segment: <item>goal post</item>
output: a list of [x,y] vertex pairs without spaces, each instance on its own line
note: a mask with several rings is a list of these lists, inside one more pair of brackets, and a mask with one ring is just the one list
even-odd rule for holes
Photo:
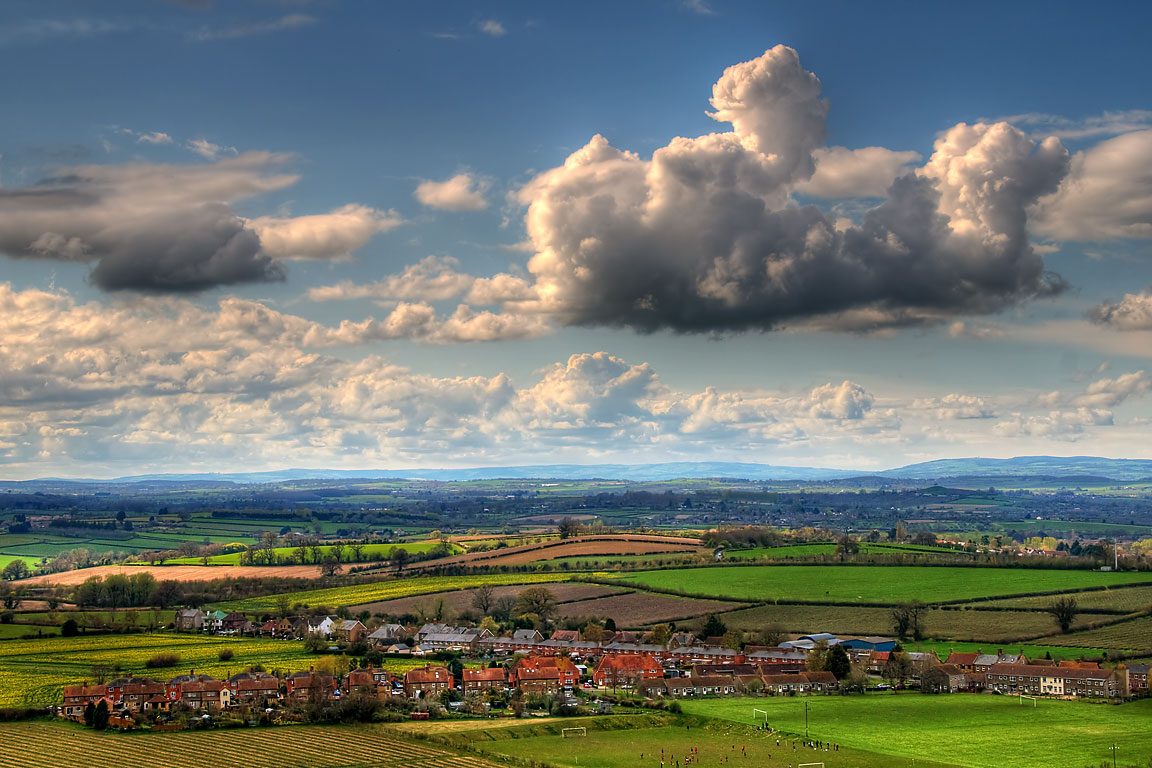
[[824,768],[826,763],[820,762],[816,762],[814,763],[806,763],[798,764],[798,768],[815,768],[817,765],[820,768]]
[[582,737],[587,735],[586,727],[580,726],[582,727],[568,727],[562,729],[562,738],[577,737],[577,736]]
[[1019,694],[1019,704],[1024,705],[1025,700],[1031,700],[1033,704],[1034,708],[1037,707],[1038,697],[1036,696],[1024,694]]
[[762,717],[766,726],[768,719],[768,714],[766,710],[755,708],[753,708],[753,715],[752,717],[754,721]]

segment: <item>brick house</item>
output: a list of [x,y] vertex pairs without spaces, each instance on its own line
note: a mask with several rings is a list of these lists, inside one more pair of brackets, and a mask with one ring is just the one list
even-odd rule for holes
[[1129,691],[1131,695],[1146,694],[1148,691],[1148,680],[1149,664],[1142,664],[1131,663],[1126,665],[1128,671],[1129,687]]
[[426,664],[423,668],[412,669],[405,673],[404,680],[404,687],[405,695],[409,698],[427,698],[452,689],[454,682],[453,677],[445,667],[437,665]]
[[288,699],[292,701],[306,701],[316,697],[323,699],[333,698],[337,690],[337,681],[330,673],[311,669],[295,672],[286,679],[286,690]]
[[957,652],[952,650],[944,663],[955,666],[961,670],[966,671],[974,671],[974,664],[976,660],[982,654],[978,651],[974,653],[967,653]]
[[112,701],[116,708],[121,708],[138,711],[144,708],[144,704],[152,697],[166,694],[166,684],[148,678],[134,677],[122,677],[111,681],[106,684],[108,698]]
[[179,689],[179,701],[191,708],[201,710],[224,709],[231,704],[231,693],[227,683],[217,680],[209,680],[207,681],[191,681],[180,684]]
[[547,693],[558,693],[561,689],[575,687],[579,680],[579,673],[574,663],[569,658],[546,656],[530,656],[519,658],[509,673],[509,682],[514,687],[518,687],[526,693],[542,694]]
[[367,636],[367,629],[363,623],[354,619],[346,619],[333,622],[330,632],[331,636],[339,640],[352,644],[359,642]]
[[634,655],[606,656],[601,659],[592,676],[594,684],[600,687],[614,687],[630,685],[635,685],[642,679],[663,678],[663,667],[649,654]]
[[280,680],[273,675],[260,672],[243,672],[228,678],[227,682],[231,693],[231,699],[234,704],[243,703],[251,703],[261,700],[278,700],[282,698],[280,688]]
[[1079,696],[1122,698],[1129,696],[1128,671],[1123,666],[1112,669],[1081,669],[1027,665],[996,664],[985,674],[986,688],[1008,694]]
[[495,668],[464,669],[462,675],[463,692],[466,694],[480,692],[489,689],[503,690],[507,684],[506,671],[500,667]]
[[67,717],[76,718],[82,718],[86,707],[90,703],[94,703],[107,696],[107,688],[103,685],[91,685],[84,684],[76,686],[65,686],[63,690],[63,697],[62,714]]

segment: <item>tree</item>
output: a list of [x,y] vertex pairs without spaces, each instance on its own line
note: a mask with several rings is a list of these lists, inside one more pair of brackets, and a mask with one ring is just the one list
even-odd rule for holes
[[556,597],[550,590],[544,587],[530,587],[519,593],[516,603],[516,613],[520,615],[529,614],[536,614],[543,621],[548,621],[554,613],[556,608]]
[[758,634],[760,644],[770,646],[778,646],[784,639],[786,634],[783,628],[775,623],[762,628]]
[[337,558],[333,556],[329,556],[324,558],[321,564],[321,575],[326,578],[331,578],[338,574],[343,570],[342,566]]
[[840,555],[856,555],[859,551],[859,542],[851,536],[845,535],[839,539],[836,552]]
[[162,608],[166,609],[182,601],[183,597],[183,586],[179,581],[173,580],[162,580],[157,583],[152,595],[149,599],[152,604]]
[[61,625],[61,635],[64,637],[76,637],[79,633],[77,622],[73,619],[69,618]]
[[0,589],[0,599],[2,599],[3,607],[9,610],[13,610],[19,607],[23,599],[23,592],[18,589],[13,589],[4,583]]
[[84,724],[89,727],[92,727],[94,719],[95,710],[95,706],[93,702],[89,701],[86,706],[83,713]]
[[941,668],[933,665],[923,670],[920,677],[921,681],[921,692],[928,694],[946,693],[950,692],[950,680],[948,674]]
[[883,677],[893,685],[903,684],[906,679],[911,675],[912,669],[911,663],[905,654],[901,653],[892,652],[883,669]]
[[411,557],[408,551],[402,548],[394,547],[391,551],[391,563],[396,567],[397,574],[401,573],[403,569],[409,562]]
[[27,577],[30,573],[30,569],[25,561],[21,559],[15,559],[8,563],[0,574],[3,579],[9,581],[13,581]]
[[560,521],[558,528],[558,532],[561,539],[573,538],[579,535],[582,527],[579,521],[570,517],[566,517]]
[[923,615],[927,608],[925,604],[919,601],[914,601],[910,603],[898,604],[892,608],[893,628],[899,638],[904,638],[910,635],[917,640],[922,639],[924,634]]
[[509,595],[505,595],[494,600],[489,613],[498,621],[509,621],[516,606],[516,599]]
[[473,607],[483,615],[488,614],[489,610],[492,606],[494,598],[494,591],[492,587],[488,585],[482,585],[473,592],[472,603]]
[[589,622],[582,628],[582,635],[584,640],[598,643],[603,640],[604,632],[604,628],[600,624],[593,622]]
[[736,629],[731,629],[724,633],[722,643],[724,647],[733,650],[740,650],[743,644],[743,631]]
[[276,597],[277,614],[283,619],[287,618],[291,609],[291,597],[287,594],[281,594]]
[[699,636],[702,638],[717,637],[721,637],[726,634],[728,628],[725,623],[714,614],[709,614],[703,626]]
[[845,649],[841,644],[837,644],[830,649],[825,662],[825,669],[830,672],[839,680],[845,679],[851,672],[851,662]]
[[656,645],[667,646],[672,634],[672,625],[664,623],[653,626],[650,633],[649,642]]
[[365,546],[365,542],[361,540],[357,540],[351,544],[351,548],[355,562],[360,562],[362,559]]
[[1046,612],[1052,615],[1063,633],[1067,633],[1075,620],[1078,612],[1078,606],[1076,598],[1069,596],[1055,598],[1046,608]]

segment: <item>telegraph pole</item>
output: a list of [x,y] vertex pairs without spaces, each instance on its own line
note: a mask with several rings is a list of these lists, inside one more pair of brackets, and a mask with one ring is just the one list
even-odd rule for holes
[[809,735],[808,718],[808,711],[809,703],[805,700],[805,735],[807,740]]

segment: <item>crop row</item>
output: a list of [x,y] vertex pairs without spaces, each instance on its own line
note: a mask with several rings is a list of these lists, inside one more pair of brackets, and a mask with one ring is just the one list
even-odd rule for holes
[[385,735],[375,728],[330,727],[322,728],[303,726],[258,730],[162,733],[126,736],[94,733],[59,723],[0,724],[0,742],[6,746],[0,753],[0,768],[55,768],[69,761],[62,756],[84,756],[84,765],[98,768],[127,765],[143,768],[212,764],[233,764],[241,755],[245,765],[255,768],[308,768],[319,765],[340,767],[420,765],[435,768],[478,763],[474,758],[462,763],[457,755],[422,743],[414,743]]

